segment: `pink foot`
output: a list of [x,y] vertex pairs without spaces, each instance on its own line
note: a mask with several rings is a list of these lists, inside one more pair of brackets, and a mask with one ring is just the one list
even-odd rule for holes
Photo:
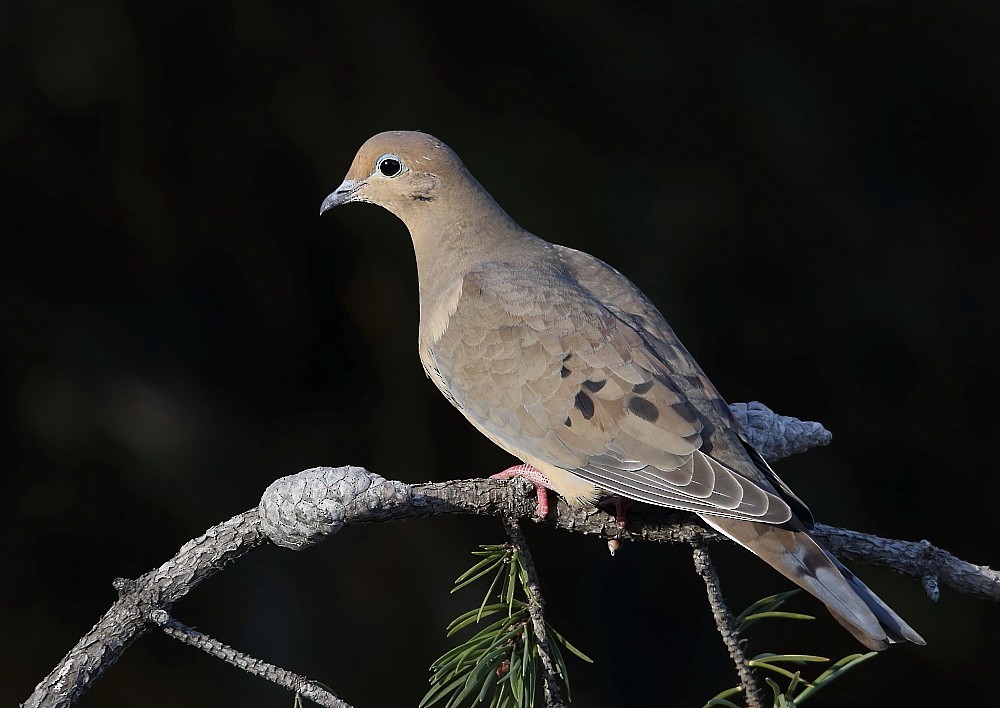
[[[620,531],[624,529],[627,521],[627,511],[632,502],[630,499],[616,495],[614,495],[601,504],[602,506],[611,503],[614,507],[616,525]],[[620,546],[620,542],[617,537],[607,540],[610,553],[613,557]]]
[[614,496],[613,501],[615,509],[616,524],[619,529],[623,529],[626,525],[627,510],[631,506],[632,500],[619,496]]
[[616,525],[620,530],[625,528],[627,520],[627,509],[632,505],[632,500],[618,495],[613,495],[600,502],[599,506],[609,511],[608,507],[613,506],[616,521]]
[[537,497],[537,515],[543,519],[548,513],[549,509],[547,490],[551,488],[549,480],[540,472],[532,466],[527,464],[521,464],[509,468],[499,473],[490,476],[489,479],[509,479],[515,477],[523,478],[531,482],[535,489]]

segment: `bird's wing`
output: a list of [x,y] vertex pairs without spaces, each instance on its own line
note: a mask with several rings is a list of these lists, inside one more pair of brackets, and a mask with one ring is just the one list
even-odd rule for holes
[[772,469],[750,442],[726,402],[676,335],[660,312],[629,279],[596,257],[564,246],[554,245],[554,252],[570,277],[620,319],[636,330],[666,369],[670,378],[682,391],[708,429],[703,435],[704,443],[701,450],[726,465],[745,470],[752,464],[751,476],[761,475],[791,507],[795,515],[806,528],[813,528],[813,515],[807,506]]
[[[450,316],[440,335],[422,353],[428,373],[464,414],[506,450],[538,459],[575,474],[608,492],[657,505],[778,524],[793,516],[789,504],[749,459],[742,470],[716,459],[706,441],[715,435],[715,421],[692,404],[684,390],[690,384],[677,379],[677,364],[669,365],[659,349],[677,342],[664,321],[644,323],[602,303],[620,302],[615,293],[592,292],[567,269],[544,263],[518,265],[487,263],[465,275],[459,296],[449,303]],[[689,375],[701,374],[695,365]]]

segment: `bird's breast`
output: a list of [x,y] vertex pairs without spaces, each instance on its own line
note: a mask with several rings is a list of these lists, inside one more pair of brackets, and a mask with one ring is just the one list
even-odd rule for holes
[[457,309],[463,293],[463,280],[458,280],[437,292],[420,292],[420,303],[419,344],[422,357],[425,350],[433,349],[447,329],[452,317]]

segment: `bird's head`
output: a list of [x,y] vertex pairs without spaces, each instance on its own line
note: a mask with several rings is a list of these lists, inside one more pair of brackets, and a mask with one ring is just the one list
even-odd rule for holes
[[361,146],[342,184],[324,199],[320,213],[349,202],[366,202],[382,206],[406,222],[408,214],[435,202],[449,186],[449,182],[462,182],[468,177],[467,170],[452,150],[435,138],[424,133],[411,131],[390,131],[375,135]]

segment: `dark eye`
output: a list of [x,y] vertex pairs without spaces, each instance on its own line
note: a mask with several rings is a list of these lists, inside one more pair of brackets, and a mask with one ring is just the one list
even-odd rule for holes
[[402,164],[399,159],[391,155],[388,155],[381,157],[377,163],[376,168],[380,174],[386,177],[393,177],[399,174],[402,169]]

